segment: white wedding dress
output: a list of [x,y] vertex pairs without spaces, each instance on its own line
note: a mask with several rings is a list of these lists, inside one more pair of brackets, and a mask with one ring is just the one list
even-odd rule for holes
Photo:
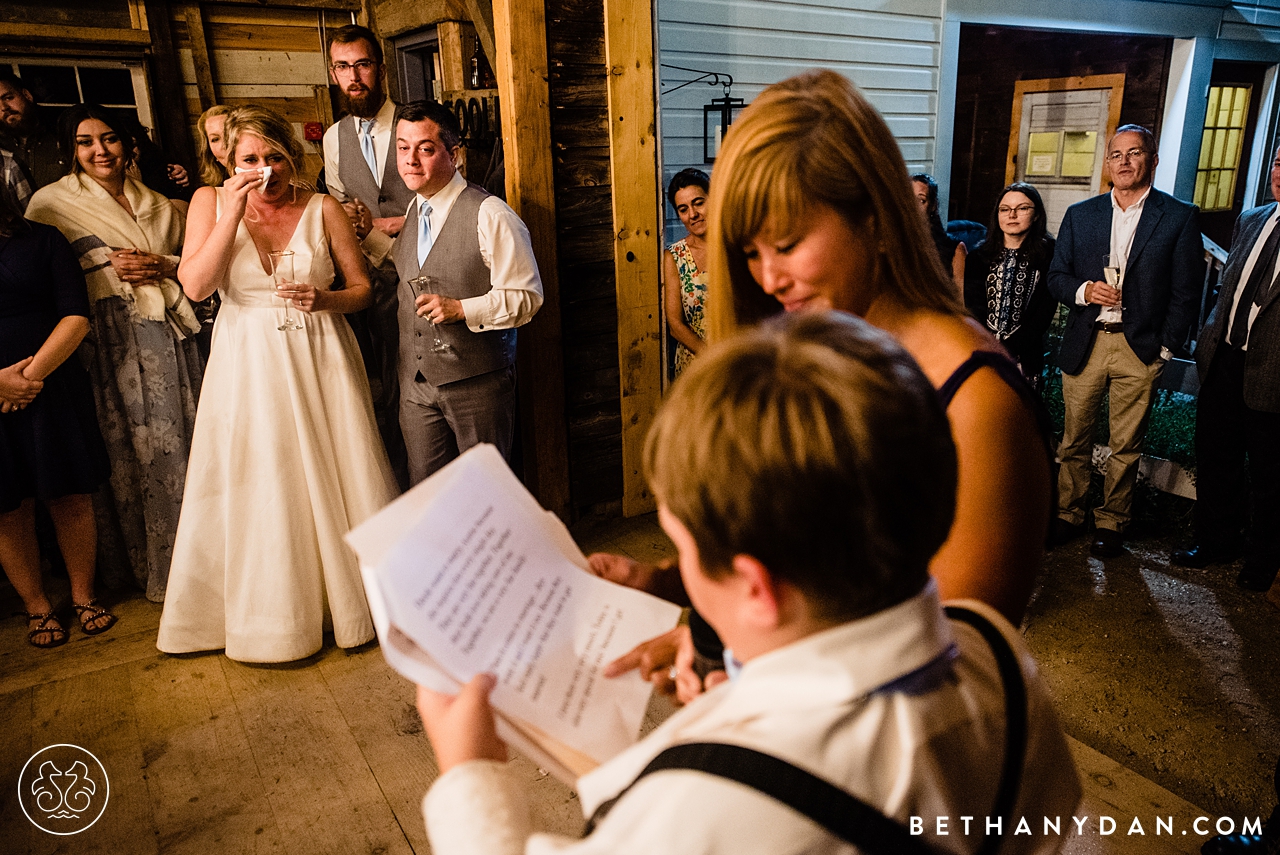
[[[280,331],[285,308],[243,222],[239,226],[199,402],[169,583],[156,646],[166,653],[224,649],[228,658],[250,662],[281,662],[301,659],[321,650],[324,630],[332,628],[338,647],[354,647],[375,638],[355,556],[342,536],[388,503],[398,491],[376,427],[367,380],[355,338],[345,318],[339,314],[293,312],[306,329]],[[330,289],[335,275],[323,226],[322,195],[311,197],[288,247],[295,252],[295,276],[319,289]],[[218,215],[223,213],[223,190],[218,188]]]

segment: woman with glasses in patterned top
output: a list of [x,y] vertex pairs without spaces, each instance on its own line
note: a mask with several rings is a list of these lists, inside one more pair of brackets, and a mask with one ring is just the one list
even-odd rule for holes
[[964,298],[967,308],[1010,352],[1033,387],[1040,388],[1045,352],[1044,337],[1058,304],[1047,288],[1048,269],[1054,255],[1054,239],[1046,232],[1046,211],[1039,192],[1030,184],[1018,182],[1004,187],[992,212],[986,241],[973,251],[967,261],[964,285]]

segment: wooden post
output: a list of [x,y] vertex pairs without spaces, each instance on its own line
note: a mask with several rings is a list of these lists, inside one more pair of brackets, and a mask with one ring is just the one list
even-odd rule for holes
[[204,26],[202,11],[198,4],[193,3],[185,6],[184,14],[187,25],[200,103],[202,112],[219,103],[219,99],[213,73],[213,65]]
[[464,49],[464,36],[462,24],[457,21],[444,21],[436,25],[442,76],[442,87],[445,93],[458,93],[468,88],[470,64],[470,55]]
[[659,197],[656,152],[656,108],[654,90],[654,49],[651,0],[604,0],[605,42],[610,133],[610,155],[614,233],[614,263],[617,286],[618,340],[621,389],[623,469],[623,512],[626,517],[654,511],[656,503],[644,477],[641,464],[644,443],[661,397]]
[[570,506],[555,202],[552,166],[545,11],[542,0],[495,0],[493,9],[497,65],[496,70],[501,101],[507,201],[529,228],[544,288],[544,304],[531,323],[520,330],[518,363],[522,443],[525,459],[525,483],[544,506],[567,520]]
[[152,41],[151,64],[154,102],[153,111],[161,143],[170,156],[190,168],[196,163],[195,150],[187,119],[187,107],[180,66],[172,34],[169,0],[146,0],[146,18]]
[[494,20],[492,6],[488,0],[464,0],[464,7],[471,19],[482,48],[492,68],[496,70],[498,62],[496,56],[496,49],[494,33]]

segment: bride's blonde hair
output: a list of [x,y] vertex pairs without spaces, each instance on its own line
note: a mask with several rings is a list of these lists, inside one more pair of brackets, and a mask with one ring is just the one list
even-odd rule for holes
[[293,183],[304,187],[308,186],[300,170],[304,157],[304,150],[294,133],[292,124],[273,110],[254,105],[246,105],[234,109],[227,116],[224,127],[230,170],[233,174],[236,164],[236,150],[241,139],[247,135],[259,137],[270,147],[283,155],[290,166],[293,176]]

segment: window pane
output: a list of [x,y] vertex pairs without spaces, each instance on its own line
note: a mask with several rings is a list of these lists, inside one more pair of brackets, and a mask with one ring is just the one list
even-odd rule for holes
[[25,87],[31,92],[37,103],[62,106],[80,103],[74,68],[49,66],[19,65],[19,74]]
[[1220,175],[1220,171],[1215,170],[1208,173],[1208,178],[1206,190],[1205,208],[1210,209],[1218,207],[1218,196]]
[[1242,131],[1238,129],[1227,130],[1226,160],[1223,166],[1233,169],[1238,168],[1240,161],[1242,138]]
[[1208,168],[1209,164],[1209,158],[1213,132],[1207,129],[1202,132],[1202,140],[1198,165],[1198,169],[1203,170]]
[[1222,91],[1222,87],[1211,87],[1209,91],[1209,95],[1205,121],[1206,127],[1211,127],[1216,123],[1218,110],[1218,104]]
[[1204,198],[1207,173],[1203,171],[1198,171],[1196,178],[1196,184],[1193,196],[1193,203],[1204,209],[1205,207]]
[[1028,147],[1028,154],[1025,172],[1026,176],[1037,176],[1044,177],[1058,175],[1058,157],[1060,140],[1062,135],[1058,132],[1038,132],[1029,134]]
[[107,105],[133,105],[135,99],[130,70],[123,68],[82,68],[81,73],[81,86],[86,102]]
[[1229,120],[1227,124],[1230,127],[1237,128],[1243,126],[1244,103],[1247,97],[1247,90],[1242,87],[1235,87],[1233,91],[1232,105]]
[[1225,137],[1225,131],[1216,129],[1213,133],[1213,140],[1210,158],[1210,166],[1215,169],[1221,167],[1223,158],[1223,152]]
[[1097,145],[1097,132],[1068,131],[1064,133],[1061,177],[1091,178],[1093,174]]

